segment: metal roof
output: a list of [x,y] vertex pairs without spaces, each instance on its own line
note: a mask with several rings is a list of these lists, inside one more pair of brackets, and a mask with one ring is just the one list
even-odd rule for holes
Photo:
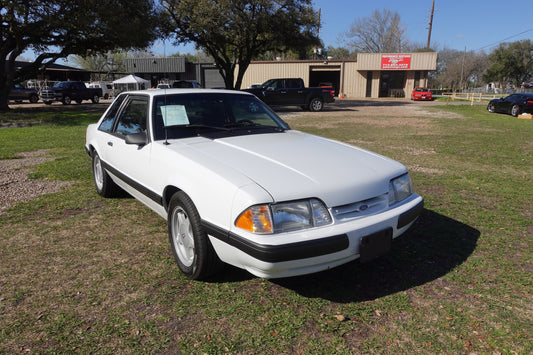
[[140,58],[126,59],[126,71],[130,73],[185,73],[186,69],[186,59],[183,57],[152,57],[150,58]]

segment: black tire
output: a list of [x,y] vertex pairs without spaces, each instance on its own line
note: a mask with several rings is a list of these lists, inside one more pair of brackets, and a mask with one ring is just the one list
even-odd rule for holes
[[29,99],[29,102],[33,104],[38,102],[39,98],[40,97],[36,94],[32,95],[31,95]]
[[114,183],[105,170],[100,159],[98,154],[93,150],[92,157],[92,163],[93,177],[95,185],[96,190],[100,196],[108,198],[116,196],[121,189]]
[[201,224],[201,220],[198,212],[194,204],[187,194],[181,191],[174,193],[169,203],[167,223],[168,225],[168,233],[173,255],[181,271],[189,278],[195,280],[202,280],[212,275],[219,270],[222,264],[212,246]]
[[323,100],[315,97],[316,98],[312,98],[308,106],[310,111],[313,112],[318,112],[322,110],[323,108]]
[[495,113],[495,104],[493,103],[489,103],[487,107],[488,112],[493,113]]
[[82,104],[82,101],[84,100],[78,99],[76,101],[77,104]]
[[105,100],[109,99],[109,95],[107,92],[105,95],[104,93],[104,98]]
[[52,104],[52,101],[46,100],[48,101],[42,101],[45,103],[43,104],[50,105]]
[[99,97],[98,95],[94,95],[91,99],[92,103],[99,103]]
[[71,104],[71,100],[72,101],[70,97],[71,96],[66,95],[68,96],[64,96],[62,100],[62,102],[64,105],[68,105]]
[[518,116],[520,113],[520,107],[518,105],[514,104],[511,109],[510,114],[514,117],[518,117]]

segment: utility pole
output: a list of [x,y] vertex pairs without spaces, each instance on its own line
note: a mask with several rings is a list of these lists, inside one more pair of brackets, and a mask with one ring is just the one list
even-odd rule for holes
[[432,28],[433,18],[434,14],[434,10],[435,0],[433,0],[432,3],[432,5],[430,17],[428,34],[427,45],[427,50],[431,49],[430,48],[430,43]]
[[[321,17],[321,8],[319,8],[318,15],[318,25],[316,31],[316,35],[318,39],[319,36],[320,25]],[[316,60],[317,58],[318,48],[319,47],[315,46],[314,55],[314,59]]]

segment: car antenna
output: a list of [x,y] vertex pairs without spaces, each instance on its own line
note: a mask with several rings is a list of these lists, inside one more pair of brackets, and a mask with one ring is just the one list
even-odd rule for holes
[[166,117],[167,95],[166,88],[164,88],[164,100],[165,106],[164,104],[165,110],[164,128],[165,134],[165,140],[164,145],[170,145],[170,143],[168,141],[168,130],[165,120],[166,122]]

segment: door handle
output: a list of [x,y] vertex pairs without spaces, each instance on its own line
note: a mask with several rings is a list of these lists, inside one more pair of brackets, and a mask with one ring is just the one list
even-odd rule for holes
[[113,142],[109,141],[108,140],[107,145],[112,147],[113,146]]

